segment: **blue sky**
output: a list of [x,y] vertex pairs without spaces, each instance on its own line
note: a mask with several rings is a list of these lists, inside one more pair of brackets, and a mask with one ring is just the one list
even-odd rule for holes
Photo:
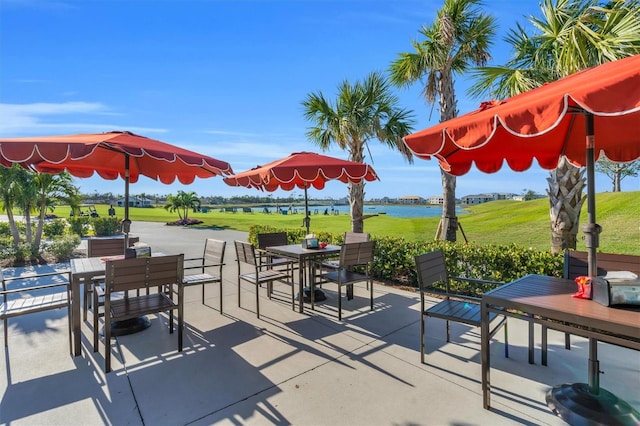
[[[410,51],[422,24],[431,24],[442,0],[2,0],[0,15],[0,136],[10,137],[127,130],[225,160],[238,172],[299,151],[319,151],[304,135],[309,124],[304,118],[301,102],[310,93],[320,91],[330,100],[336,97],[338,85],[345,79],[353,83],[373,71],[384,71],[400,52]],[[373,165],[382,180],[366,185],[366,199],[410,195],[427,197],[442,193],[438,162],[416,159],[412,165],[376,141],[372,141],[366,161]],[[523,174],[505,170],[491,176],[474,171],[457,179],[457,196],[486,192],[522,192],[526,188],[545,194],[548,172],[535,166]],[[525,16],[539,13],[538,0],[490,0],[486,9],[498,19],[499,31],[492,53],[496,65],[504,62],[509,54],[501,37],[516,21],[526,23]],[[227,186],[220,178],[200,179],[188,186],[162,184],[143,177],[131,187],[131,193],[166,194],[179,190],[194,191],[199,195],[256,195],[255,191]],[[438,122],[438,111],[424,104],[419,83],[410,89],[397,89],[401,107],[415,111],[416,131]],[[125,192],[122,180],[108,181],[96,177],[75,180],[83,192]],[[460,113],[475,109],[481,102],[466,95],[467,81],[458,77],[456,85]],[[347,196],[346,184],[331,181],[322,192],[312,190],[312,198]],[[623,181],[623,190],[639,189],[638,178]],[[598,178],[597,191],[608,191],[611,185],[605,177]],[[346,158],[346,153],[334,149],[326,154]],[[275,196],[291,195],[276,191]]]

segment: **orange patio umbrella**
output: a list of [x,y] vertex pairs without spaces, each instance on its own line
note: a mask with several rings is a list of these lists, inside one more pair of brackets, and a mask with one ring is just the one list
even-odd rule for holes
[[[640,54],[588,69],[505,100],[485,103],[477,110],[405,137],[404,142],[414,155],[425,159],[436,158],[443,169],[454,175],[462,175],[468,172],[474,164],[481,171],[488,173],[498,172],[504,162],[514,171],[526,171],[535,160],[543,169],[554,169],[563,154],[574,166],[587,166],[588,193],[587,197],[588,221],[584,228],[589,256],[589,276],[597,276],[597,263],[596,256],[600,226],[596,224],[594,163],[602,153],[610,160],[616,162],[629,162],[640,158]],[[547,396],[547,401],[559,411],[588,412],[593,406],[604,412],[617,410],[605,401],[607,392],[599,389],[599,368],[597,358],[597,342],[590,338],[589,394],[580,391],[581,387],[572,385],[557,386]]]
[[503,101],[486,102],[477,110],[405,137],[404,142],[414,155],[423,159],[436,158],[444,170],[454,175],[462,175],[468,172],[474,164],[481,172],[492,173],[500,170],[504,162],[514,171],[524,171],[530,168],[535,158],[543,169],[555,169],[562,154],[576,166],[587,166],[589,219],[585,229],[590,256],[589,275],[597,276],[596,259],[599,228],[595,220],[594,163],[602,153],[611,161],[628,162],[640,158],[640,54],[582,71]]
[[196,177],[203,178],[234,173],[228,163],[169,144],[125,131],[113,131],[96,134],[79,134],[55,136],[43,136],[12,138],[0,138],[0,165],[10,167],[15,164],[41,172],[55,174],[66,170],[73,176],[84,178],[90,177],[95,173],[107,180],[114,180],[121,176],[125,181],[125,214],[123,230],[127,239],[129,230],[129,182],[135,183],[141,174],[169,185],[177,180],[185,185],[193,182]]
[[372,167],[364,163],[348,161],[311,152],[299,152],[282,159],[224,178],[224,182],[232,186],[239,186],[258,189],[272,192],[277,189],[290,190],[297,188],[304,189],[305,197],[305,223],[308,234],[310,223],[310,218],[308,214],[308,203],[307,188],[312,187],[319,189],[323,189],[327,181],[338,180],[344,183],[359,183],[363,181],[380,180]]

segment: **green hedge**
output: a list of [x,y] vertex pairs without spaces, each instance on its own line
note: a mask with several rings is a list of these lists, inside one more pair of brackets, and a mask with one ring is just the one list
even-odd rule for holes
[[[563,254],[554,255],[550,252],[521,247],[515,244],[503,245],[483,245],[459,242],[454,243],[438,240],[418,241],[408,241],[401,238],[372,236],[376,243],[374,267],[374,278],[401,285],[417,287],[417,277],[415,267],[415,256],[427,252],[440,249],[444,252],[450,276],[457,276],[507,282],[514,280],[528,274],[537,274],[555,276],[563,276]],[[305,235],[304,230],[292,229],[280,229],[259,225],[250,226],[249,241],[255,245],[258,233],[286,231],[291,244],[299,244]],[[342,244],[343,234],[318,233],[316,235],[320,241],[324,241],[334,244]]]

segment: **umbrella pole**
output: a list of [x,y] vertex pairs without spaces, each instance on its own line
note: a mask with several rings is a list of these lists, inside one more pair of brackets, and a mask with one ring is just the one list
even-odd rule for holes
[[310,230],[310,219],[308,205],[308,197],[307,190],[308,186],[305,182],[304,190],[305,200],[305,213],[304,224],[306,227],[306,231],[307,235],[309,234]]
[[596,222],[595,189],[595,164],[594,119],[592,114],[586,112],[586,156],[587,178],[587,197],[588,217],[587,224],[582,228],[585,234],[585,244],[588,250],[588,273],[591,278],[597,276],[597,266],[596,255],[599,244],[599,235],[601,231],[601,227]]
[[[585,235],[585,241],[588,251],[588,273],[591,278],[597,276],[597,249],[599,245],[599,235],[601,228],[596,222],[595,189],[595,163],[594,118],[592,114],[586,112],[586,157],[588,193],[587,194],[588,218],[587,223],[583,228]],[[599,379],[599,363],[597,355],[597,340],[593,338],[589,338],[589,365],[588,384],[589,392],[597,396],[600,392]]]
[[122,230],[124,234],[124,247],[127,248],[129,247],[129,236],[131,221],[129,218],[129,194],[130,172],[130,158],[128,154],[125,154],[125,174],[124,178],[125,182],[125,199],[124,214],[124,218],[122,222]]

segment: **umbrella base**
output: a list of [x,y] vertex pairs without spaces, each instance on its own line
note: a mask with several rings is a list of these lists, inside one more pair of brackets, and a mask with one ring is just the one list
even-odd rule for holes
[[[316,288],[314,291],[314,302],[317,302],[326,300],[327,298],[323,291],[320,289]],[[311,290],[309,287],[305,287],[303,291],[303,300],[306,304],[311,302]],[[298,295],[298,299],[299,301],[299,297]]]
[[640,413],[634,409],[627,403],[604,389],[600,389],[598,394],[594,394],[589,391],[589,386],[585,383],[575,383],[555,386],[546,393],[546,401],[549,408],[557,415],[569,424],[610,425],[619,425],[640,424]]
[[141,316],[143,317],[134,318],[127,320],[120,321],[116,321],[111,323],[111,336],[122,336],[136,333],[141,331],[151,326],[151,321],[145,316]]

